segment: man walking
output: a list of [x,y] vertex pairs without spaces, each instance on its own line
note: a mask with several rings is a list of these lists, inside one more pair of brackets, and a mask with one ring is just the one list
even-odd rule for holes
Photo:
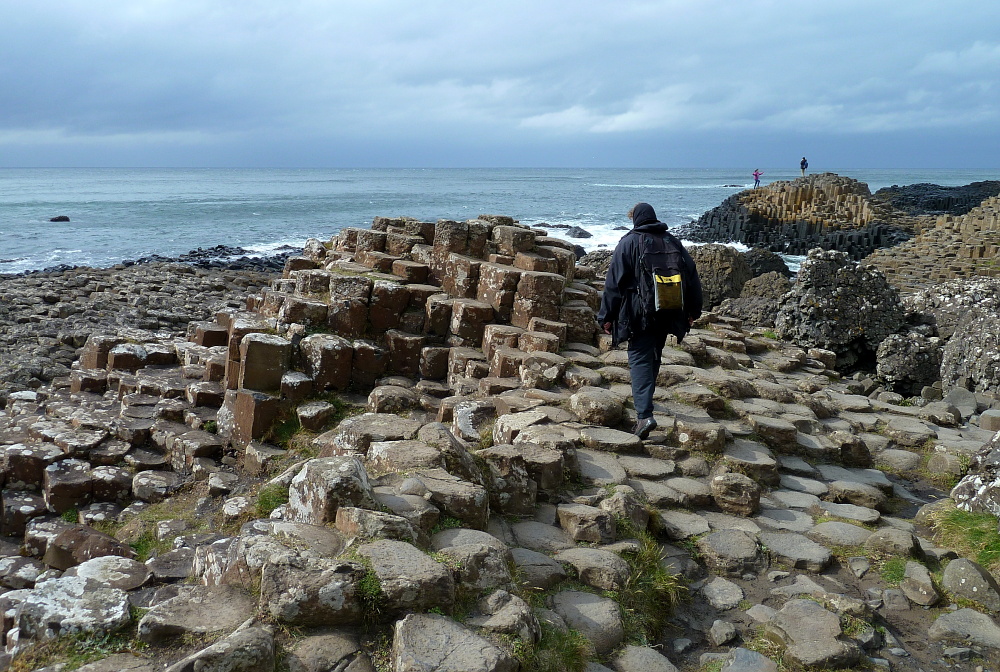
[[800,162],[800,166],[801,176],[804,177],[808,166],[808,162],[806,158],[807,157],[803,157]]
[[[651,205],[639,202],[629,213],[634,228],[621,239],[616,248],[606,278],[601,307],[596,319],[606,333],[611,334],[613,346],[628,340],[628,356],[631,373],[631,383],[637,420],[633,433],[644,440],[657,425],[653,417],[653,393],[667,334],[672,334],[681,341],[702,311],[702,289],[695,263],[683,246],[667,229],[667,225],[659,221]],[[657,309],[649,296],[663,277],[677,278],[680,284],[678,302],[670,307]],[[660,265],[670,269],[650,267],[653,259],[660,260]]]

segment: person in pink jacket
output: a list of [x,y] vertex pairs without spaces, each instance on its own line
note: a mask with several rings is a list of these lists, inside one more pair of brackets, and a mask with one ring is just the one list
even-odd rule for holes
[[755,169],[753,173],[754,183],[754,190],[758,187],[760,183],[760,178],[763,174],[759,169]]

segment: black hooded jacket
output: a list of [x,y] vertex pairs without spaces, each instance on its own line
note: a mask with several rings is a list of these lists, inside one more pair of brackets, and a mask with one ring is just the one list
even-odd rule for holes
[[596,318],[599,324],[612,323],[612,335],[614,345],[626,341],[643,329],[642,311],[638,294],[638,278],[642,270],[641,254],[643,238],[642,233],[666,236],[675,243],[681,252],[686,266],[684,293],[685,311],[674,316],[658,316],[658,321],[649,328],[672,334],[680,341],[689,330],[688,318],[695,319],[701,316],[703,302],[702,289],[694,261],[678,240],[668,233],[667,225],[657,220],[655,212],[650,204],[640,203],[633,210],[633,229],[621,239],[616,248],[607,274],[600,310]]

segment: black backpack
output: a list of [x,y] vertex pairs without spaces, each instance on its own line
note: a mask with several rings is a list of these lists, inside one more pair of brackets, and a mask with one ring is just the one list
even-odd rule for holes
[[681,246],[675,237],[668,232],[661,235],[641,233],[638,291],[640,305],[645,327],[651,325],[657,316],[677,315],[684,310],[684,293],[687,271]]

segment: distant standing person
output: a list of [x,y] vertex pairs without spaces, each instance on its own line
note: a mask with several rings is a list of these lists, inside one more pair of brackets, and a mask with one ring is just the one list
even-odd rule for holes
[[758,187],[760,183],[760,178],[763,174],[759,169],[755,169],[753,173],[754,181],[754,190]]
[[678,239],[668,232],[666,224],[659,221],[651,205],[639,202],[628,214],[634,228],[623,237],[616,247],[607,275],[597,320],[605,333],[612,335],[612,346],[627,340],[633,399],[638,421],[632,432],[644,441],[657,425],[653,417],[653,395],[667,334],[673,334],[679,342],[688,332],[694,321],[700,317],[703,303],[702,288],[695,263]]
[[806,158],[807,157],[803,157],[800,162],[800,168],[802,177],[806,176],[805,175],[805,172],[808,167],[808,162]]

